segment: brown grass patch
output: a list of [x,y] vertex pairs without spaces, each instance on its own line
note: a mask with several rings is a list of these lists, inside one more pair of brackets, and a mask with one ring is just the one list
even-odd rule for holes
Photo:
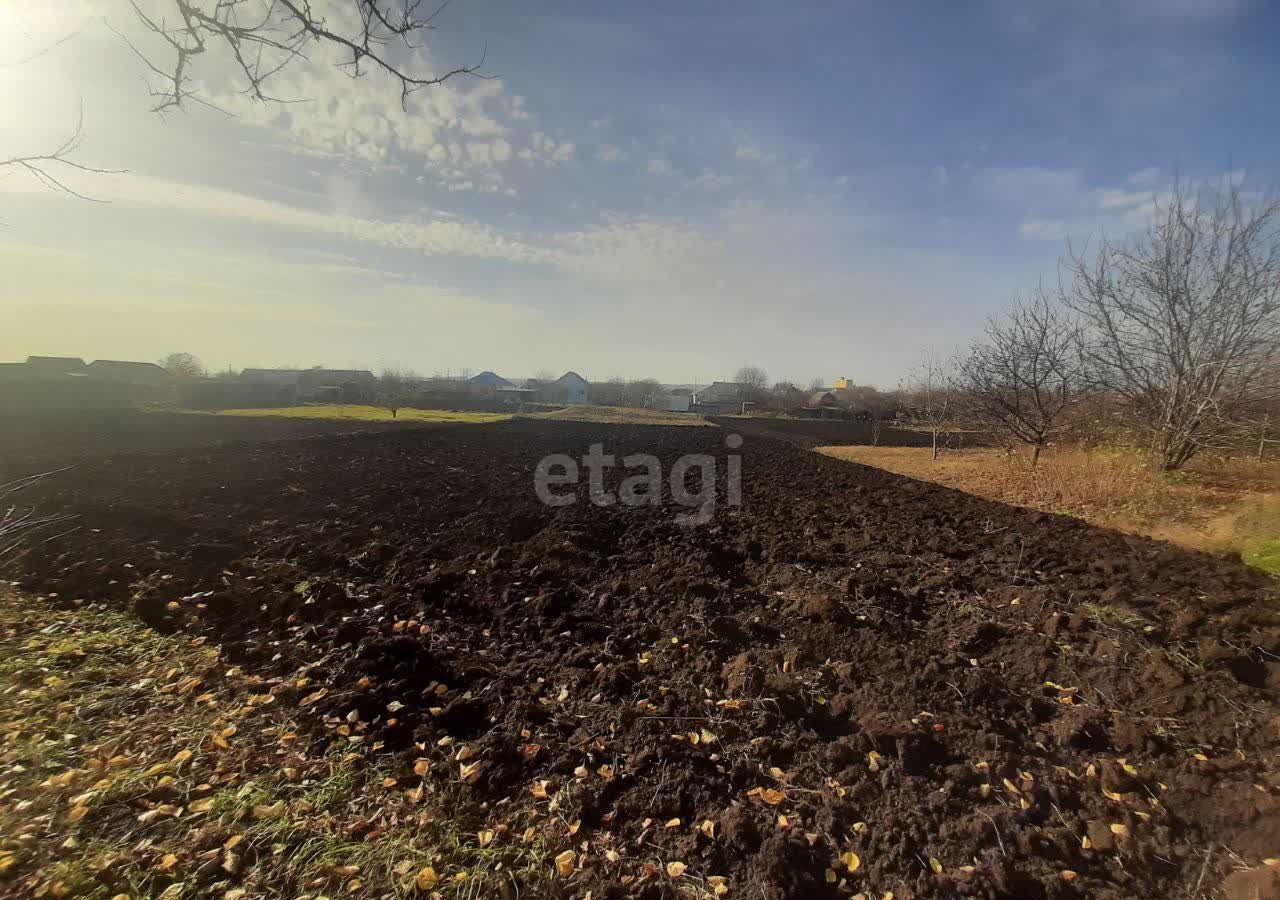
[[1180,473],[1153,472],[1140,454],[1125,450],[1055,448],[1045,452],[1037,468],[1031,468],[1027,454],[994,449],[980,449],[948,452],[933,461],[927,448],[855,447],[818,447],[821,453],[969,492],[993,500],[1079,517],[1099,525],[1160,538],[1198,549],[1241,551],[1245,558],[1270,569],[1268,547],[1280,537],[1280,460],[1257,461],[1253,459],[1199,460]]

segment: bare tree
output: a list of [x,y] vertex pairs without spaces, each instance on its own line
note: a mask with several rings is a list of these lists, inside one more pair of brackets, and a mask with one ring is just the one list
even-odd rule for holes
[[410,370],[389,368],[382,371],[378,379],[376,394],[378,405],[388,410],[394,419],[398,417],[398,411],[410,401],[418,377]]
[[593,382],[590,387],[590,398],[593,403],[604,406],[622,406],[626,390],[626,380],[621,376],[614,375],[604,382]]
[[[371,69],[383,71],[400,86],[402,107],[411,93],[461,75],[479,76],[483,61],[437,74],[410,70],[395,60],[394,48],[416,50],[450,0],[424,9],[423,0],[333,0],[328,6],[333,19],[326,17],[313,0],[153,0],[148,12],[136,1],[131,3],[140,22],[166,46],[164,59],[143,52],[121,35],[159,82],[150,88],[158,111],[183,106],[189,101],[208,104],[196,91],[194,73],[203,55],[216,48],[230,57],[243,80],[243,91],[259,101],[299,100],[271,96],[268,84],[274,76],[318,47],[328,47],[342,54],[338,67],[356,79]],[[158,8],[172,8],[172,19],[154,11]]]
[[789,413],[804,406],[809,395],[790,381],[778,381],[771,387],[765,400],[768,407],[773,410],[780,413]]
[[742,386],[747,399],[759,403],[764,397],[768,388],[768,374],[763,368],[753,365],[747,365],[740,368],[734,376],[734,381]]
[[656,379],[646,378],[631,381],[626,384],[624,392],[622,405],[637,408],[652,408],[656,406],[658,399],[664,392],[662,385]]
[[1002,317],[988,320],[985,339],[975,343],[957,366],[958,398],[964,415],[980,425],[1031,447],[1033,468],[1051,436],[1063,428],[1066,415],[1079,397],[1078,359],[1078,328],[1058,303],[1044,291],[1038,291],[1028,300],[1016,302]]
[[203,377],[206,373],[202,363],[195,355],[185,352],[176,352],[169,354],[158,362],[161,366],[172,375],[185,378],[194,378]]
[[892,415],[897,407],[897,399],[892,395],[880,391],[873,385],[852,385],[846,388],[836,389],[835,393],[839,404],[847,410],[851,416],[857,419],[878,420]]
[[1083,360],[1092,385],[1119,398],[1148,443],[1154,462],[1167,471],[1179,469],[1200,450],[1217,448],[1230,441],[1257,404],[1280,394],[1280,384],[1271,376],[1280,355],[1280,202],[1250,200],[1233,184],[1198,192],[1179,182],[1167,198],[1157,198],[1153,221],[1141,235],[1122,244],[1103,240],[1093,256],[1070,251],[1062,292],[1065,303],[1083,319]]
[[[219,51],[230,59],[242,77],[242,91],[258,101],[293,102],[314,98],[282,98],[271,95],[268,82],[289,66],[323,46],[341,54],[336,66],[355,79],[375,69],[388,75],[399,87],[402,107],[407,109],[410,94],[462,75],[483,77],[484,52],[477,63],[438,73],[414,70],[397,61],[397,51],[416,49],[450,1],[426,8],[420,0],[267,0],[129,0],[140,23],[159,39],[163,55],[142,50],[117,30],[119,36],[157,80],[149,86],[157,112],[184,107],[190,102],[213,106],[199,92],[198,63]],[[71,136],[53,151],[0,159],[0,168],[25,170],[47,187],[86,200],[96,199],[73,189],[63,180],[62,169],[101,174],[119,173],[81,163],[74,157],[82,139],[82,117]],[[76,36],[74,32],[5,66],[28,63]]]
[[939,454],[941,437],[953,427],[955,412],[955,392],[949,376],[951,369],[950,363],[929,352],[920,364],[913,369],[900,385],[899,394],[905,419],[908,423],[927,430],[931,434],[932,458],[936,460]]
[[818,376],[811,379],[806,387],[810,393],[814,393],[820,391],[826,386],[825,378]]

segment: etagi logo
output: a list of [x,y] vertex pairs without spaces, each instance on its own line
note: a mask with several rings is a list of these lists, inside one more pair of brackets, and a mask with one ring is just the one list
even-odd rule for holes
[[[539,500],[547,506],[556,507],[571,505],[578,501],[575,490],[555,491],[553,487],[581,484],[580,468],[586,468],[590,502],[597,506],[658,506],[662,505],[664,479],[661,461],[651,454],[631,454],[622,458],[621,464],[629,472],[618,485],[616,493],[605,488],[606,472],[617,467],[616,456],[604,453],[602,444],[594,443],[580,461],[566,454],[551,454],[540,460],[534,472],[534,487]],[[714,516],[717,500],[717,458],[709,454],[684,454],[673,463],[666,479],[672,502],[691,511],[676,514],[675,519],[681,525],[700,525],[708,523]],[[731,452],[726,454],[725,503],[736,508],[741,505],[741,454]],[[738,434],[728,434],[724,443],[730,452],[740,449],[744,440]]]

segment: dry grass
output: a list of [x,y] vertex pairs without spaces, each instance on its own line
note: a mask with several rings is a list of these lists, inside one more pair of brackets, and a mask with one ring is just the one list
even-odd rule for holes
[[701,415],[621,407],[597,406],[581,404],[546,413],[536,413],[533,417],[552,420],[594,422],[610,424],[633,424],[703,426],[710,425]]
[[1139,454],[1123,450],[1053,449],[1045,453],[1036,469],[1029,467],[1027,455],[987,449],[947,452],[934,462],[927,449],[884,447],[819,447],[825,454],[952,487],[990,499],[1083,518],[1096,524],[1168,540],[1198,549],[1237,550],[1251,563],[1280,573],[1280,460],[1200,460],[1183,472],[1167,474],[1151,471]]
[[480,847],[476,833],[434,805],[423,780],[393,758],[351,738],[322,752],[303,736],[314,719],[296,698],[313,687],[293,679],[267,680],[236,667],[205,639],[157,634],[129,616],[108,609],[22,596],[0,581],[0,897],[185,900],[197,897],[426,897],[415,888],[416,875],[430,865],[441,879],[431,895],[457,899],[497,895],[503,884],[535,885],[552,870],[545,825],[526,843],[517,828]]

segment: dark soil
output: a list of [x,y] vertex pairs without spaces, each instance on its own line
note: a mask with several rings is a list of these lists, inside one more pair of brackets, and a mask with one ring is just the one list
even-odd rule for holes
[[[1280,619],[1276,581],[1239,563],[983,500],[747,435],[740,508],[721,503],[706,526],[676,525],[677,507],[592,506],[580,485],[577,504],[550,510],[535,499],[531,471],[551,451],[581,456],[594,441],[616,455],[647,451],[669,463],[690,451],[716,455],[724,489],[725,430],[518,422],[447,430],[420,430],[118,457],[59,475],[37,499],[80,515],[79,532],[35,549],[11,569],[26,587],[72,599],[129,604],[158,628],[208,630],[245,669],[262,672],[281,701],[311,705],[317,741],[369,741],[402,759],[407,782],[418,757],[434,760],[426,779],[433,800],[474,827],[534,828],[578,852],[578,872],[522,886],[524,896],[627,897],[710,896],[707,876],[726,876],[730,898],[813,898],[850,896],[1028,898],[1214,896],[1236,869],[1280,854]],[[856,873],[838,859],[851,850],[861,859]],[[674,860],[688,867],[674,880],[665,867]]]
[[0,483],[50,468],[122,452],[157,452],[239,442],[253,442],[420,426],[424,423],[322,420],[312,420],[282,417],[243,417],[121,410],[62,410],[48,413],[0,413]]

